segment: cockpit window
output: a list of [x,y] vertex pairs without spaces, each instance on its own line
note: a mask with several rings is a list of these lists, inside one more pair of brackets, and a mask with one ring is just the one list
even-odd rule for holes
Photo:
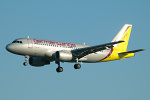
[[14,41],[11,43],[18,43],[22,44],[22,41]]
[[14,43],[16,43],[16,41],[11,42]]

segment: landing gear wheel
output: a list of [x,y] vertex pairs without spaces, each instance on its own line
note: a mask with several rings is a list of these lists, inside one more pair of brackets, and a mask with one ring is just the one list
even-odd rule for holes
[[81,65],[79,64],[75,64],[74,67],[76,69],[80,69],[81,67]]
[[28,65],[28,61],[27,63],[29,56],[27,55],[25,55],[25,63],[24,61],[23,65],[26,66]]
[[23,65],[26,66],[29,64],[26,62],[24,62]]
[[62,72],[63,70],[63,68],[61,67],[59,67],[55,70],[58,72]]
[[55,61],[56,64],[58,64],[58,68],[56,68],[56,70],[58,73],[63,71],[63,69],[64,68],[60,67],[60,62],[59,61]]

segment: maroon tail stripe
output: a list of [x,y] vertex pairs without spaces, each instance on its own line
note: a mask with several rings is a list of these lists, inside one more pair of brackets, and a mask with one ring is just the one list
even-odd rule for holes
[[107,58],[112,54],[113,50],[113,49],[112,47],[109,53],[106,57],[101,60],[99,61],[101,61]]

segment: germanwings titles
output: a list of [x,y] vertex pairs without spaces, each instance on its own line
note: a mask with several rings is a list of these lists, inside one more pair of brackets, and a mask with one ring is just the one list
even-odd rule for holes
[[33,39],[33,42],[36,44],[40,44],[38,43],[43,44],[48,44],[52,45],[65,46],[63,47],[67,46],[71,48],[74,47],[76,47],[76,45],[71,43],[65,43],[61,42],[51,41],[41,40]]
[[126,24],[123,27],[114,38],[110,43],[106,43],[106,44],[92,46],[92,45],[79,44],[69,43],[54,41],[43,40],[27,38],[22,38],[14,40],[14,41],[6,46],[7,51],[8,51],[15,54],[24,56],[25,58],[25,62],[22,64],[25,66],[29,65],[28,64],[28,57],[29,59],[29,64],[32,66],[40,67],[41,66],[47,65],[54,61],[58,66],[56,69],[57,72],[62,72],[63,70],[64,69],[60,66],[60,62],[74,62],[76,63],[74,66],[75,69],[80,69],[81,67],[82,66],[78,63],[80,62],[93,63],[100,62],[104,62],[109,61],[122,59],[130,57],[133,57],[135,52],[137,52],[145,50],[145,49],[134,50],[132,51],[127,51],[127,47],[130,35],[131,29],[132,29],[132,25]]

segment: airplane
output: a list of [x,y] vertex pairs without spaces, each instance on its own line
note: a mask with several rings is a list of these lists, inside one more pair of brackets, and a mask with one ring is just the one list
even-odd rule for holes
[[6,50],[10,52],[15,54],[24,56],[25,58],[25,62],[22,64],[25,66],[29,65],[28,64],[28,58],[29,60],[29,64],[32,66],[38,67],[42,66],[47,65],[54,61],[58,66],[56,69],[57,72],[63,72],[63,68],[60,66],[60,62],[70,62],[75,63],[74,67],[75,69],[79,69],[81,68],[81,64],[79,64],[79,62],[84,63],[88,63],[105,62],[109,61],[118,60],[126,58],[133,57],[135,52],[137,52],[145,50],[146,49],[140,49],[136,50],[128,51],[127,50],[128,43],[132,27],[133,26],[129,24],[125,24],[122,28],[110,43],[108,43],[100,45],[94,45],[96,46],[90,45],[80,44],[70,43],[55,41],[43,40],[39,39],[25,38],[20,38],[15,40],[11,43],[6,46]]

